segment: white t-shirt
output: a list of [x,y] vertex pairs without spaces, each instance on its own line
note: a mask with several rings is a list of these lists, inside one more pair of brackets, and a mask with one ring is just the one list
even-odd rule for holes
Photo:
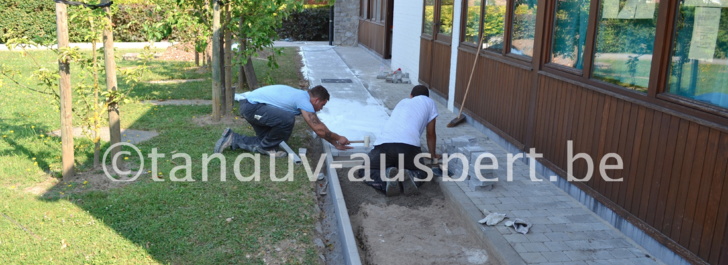
[[420,136],[425,129],[427,124],[438,116],[437,108],[434,101],[426,96],[422,95],[411,98],[407,98],[400,101],[396,106],[391,114],[390,118],[387,120],[373,145],[375,146],[386,143],[402,143],[420,147]]

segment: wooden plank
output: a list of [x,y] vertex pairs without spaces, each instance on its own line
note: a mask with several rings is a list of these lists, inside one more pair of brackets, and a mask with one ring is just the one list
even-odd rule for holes
[[[727,258],[721,248],[721,244],[724,244],[728,238],[725,234],[728,230],[726,227],[728,224],[728,181],[725,177],[728,173],[728,133],[722,133],[719,145],[720,154],[718,155],[720,163],[715,163],[720,167],[716,167],[716,176],[721,176],[722,185],[712,185],[715,191],[720,186],[720,195],[717,193],[711,193],[711,198],[709,201],[709,209],[717,209],[715,212],[715,221],[714,230],[709,227],[706,230],[712,237],[711,243],[701,246],[700,254],[701,258],[707,252],[709,252],[708,262],[712,264],[718,264],[723,259]],[[703,236],[703,240],[710,238]],[[705,251],[703,247],[710,249]]]
[[[652,116],[647,119],[652,122],[649,130],[645,130],[647,133],[647,137],[650,139],[647,154],[647,160],[644,165],[644,173],[645,179],[643,184],[644,188],[640,200],[639,209],[637,215],[640,219],[645,220],[648,224],[653,225],[653,224],[647,221],[650,212],[654,212],[656,208],[656,201],[650,200],[654,197],[656,197],[659,191],[660,183],[659,178],[660,176],[655,173],[657,170],[655,165],[658,157],[664,156],[664,152],[658,152],[658,147],[662,148],[666,145],[659,143],[662,136],[668,133],[661,130],[662,124],[662,113],[658,111],[651,111]],[[660,158],[660,164],[662,164],[662,158]]]
[[[656,122],[653,121],[655,110],[641,108],[641,113],[644,113],[644,119],[641,121],[638,120],[638,124],[644,124],[641,135],[640,133],[636,134],[636,137],[641,140],[640,152],[638,156],[635,175],[637,179],[634,188],[633,197],[628,200],[632,204],[630,212],[632,212],[635,216],[639,216],[643,199],[645,194],[649,194],[653,186],[650,185],[651,175],[646,174],[647,168],[647,162],[650,157],[655,156],[650,151],[657,137],[652,137],[653,135],[652,125]],[[646,199],[643,203],[646,204]]]
[[635,193],[642,192],[637,189],[639,179],[643,179],[642,175],[637,174],[637,169],[643,166],[638,162],[642,154],[642,134],[644,129],[645,113],[645,108],[641,106],[634,106],[636,109],[636,116],[633,110],[633,113],[630,122],[636,117],[636,123],[632,123],[630,126],[630,132],[629,136],[632,137],[631,144],[632,142],[631,158],[631,162],[628,169],[627,174],[630,178],[627,186],[624,203],[625,209],[635,215],[634,206],[633,208]]
[[698,255],[705,258],[709,263],[717,264],[719,256],[717,255],[720,250],[720,243],[727,239],[720,235],[723,235],[721,227],[725,227],[728,215],[728,180],[725,178],[726,174],[726,167],[728,167],[728,134],[722,132],[718,144],[718,154],[716,158],[714,174],[715,179],[711,185],[710,195],[708,198],[708,203],[703,232],[702,241]]
[[[677,235],[679,238],[678,242],[687,249],[690,244],[690,240],[693,224],[696,219],[695,215],[696,207],[704,207],[704,205],[700,206],[696,205],[697,201],[698,193],[700,189],[700,184],[705,178],[703,172],[704,161],[706,156],[706,147],[709,134],[710,128],[696,124],[697,136],[695,139],[695,149],[694,154],[689,161],[686,161],[688,167],[684,168],[682,178],[688,178],[687,184],[688,184],[685,203],[681,225],[681,233]],[[697,249],[689,249],[695,253],[699,250]],[[700,233],[696,235],[699,238]]]
[[[585,123],[582,132],[579,134],[584,138],[585,150],[589,153],[595,155],[601,158],[601,156],[598,152],[599,135],[595,134],[595,129],[601,127],[601,121],[600,117],[603,106],[600,103],[600,99],[595,92],[585,90],[584,93],[587,97],[585,104],[588,110],[583,122]],[[596,186],[596,182],[602,177],[599,174],[597,178],[593,178],[589,181],[588,185],[593,188]]]
[[690,178],[691,164],[696,152],[696,144],[699,125],[695,123],[688,122],[689,125],[686,138],[682,138],[682,142],[686,142],[685,155],[682,160],[676,160],[676,163],[681,164],[681,171],[676,172],[678,175],[672,177],[677,177],[679,181],[677,193],[671,193],[676,199],[673,214],[672,216],[666,216],[666,218],[673,220],[672,228],[668,235],[675,240],[678,241],[682,228],[683,218],[685,215],[685,209],[687,194],[689,190]]
[[[624,151],[626,147],[626,144],[630,113],[631,109],[628,106],[632,104],[618,99],[617,108],[617,115],[615,115],[615,127],[614,134],[611,138],[617,141],[612,145],[614,152],[620,155],[623,159],[623,161],[629,161],[629,160]],[[623,183],[629,180],[629,177],[624,174],[625,170],[628,170],[630,165],[625,165],[625,169],[615,172],[616,177],[624,179],[622,182],[613,182],[607,183],[610,190],[610,199],[619,205],[622,206],[619,200],[620,196],[625,185]]]
[[[610,146],[615,125],[616,121],[613,114],[615,113],[618,103],[613,97],[604,96],[605,106],[602,117],[603,121],[603,125],[600,131],[600,145],[598,154],[602,155],[610,152]],[[600,180],[597,187],[600,194],[602,194],[606,197],[611,200],[610,193],[606,184],[603,180]]]
[[566,167],[566,158],[565,160],[566,150],[564,144],[564,133],[563,133],[566,121],[566,114],[565,116],[567,101],[566,102],[567,95],[566,90],[562,88],[565,86],[562,82],[557,89],[558,90],[556,101],[556,105],[557,107],[555,115],[555,122],[556,120],[554,131],[552,135],[554,141],[555,151],[555,156],[554,161],[560,168],[565,169]]
[[[724,177],[724,176],[715,175],[715,167],[716,161],[719,156],[718,149],[718,142],[720,139],[720,131],[708,128],[709,132],[708,134],[704,159],[702,179],[699,184],[700,188],[697,194],[697,200],[695,206],[695,210],[693,227],[688,237],[690,241],[688,248],[696,254],[700,253],[701,245],[708,242],[702,240],[702,236],[705,235],[705,230],[714,230],[714,225],[707,225],[708,212],[717,212],[718,208],[712,209],[709,208],[708,201],[712,191],[711,186]],[[708,255],[701,256],[707,259]]]
[[[585,152],[593,157],[595,155],[589,152],[587,147],[588,137],[584,136],[583,132],[588,122],[595,120],[592,118],[586,118],[590,113],[591,108],[587,101],[590,100],[588,91],[580,89],[578,89],[577,102],[576,101],[577,107],[573,137],[576,152]],[[586,172],[586,167],[584,163],[579,163],[574,165],[574,171],[584,175]],[[587,183],[587,184],[592,181],[594,177],[598,177],[599,173],[597,169],[594,173]]]
[[679,139],[684,139],[687,132],[687,122],[675,116],[671,116],[666,152],[667,157],[664,162],[667,167],[663,169],[661,174],[664,178],[663,183],[669,183],[661,188],[658,202],[658,206],[655,215],[655,222],[656,228],[666,235],[671,227],[672,223],[670,219],[666,219],[666,216],[671,215],[674,210],[675,196],[671,195],[676,193],[680,178],[672,176],[677,176],[680,174],[672,172],[679,172],[681,164],[674,161],[681,161],[684,154],[685,146],[685,142]]

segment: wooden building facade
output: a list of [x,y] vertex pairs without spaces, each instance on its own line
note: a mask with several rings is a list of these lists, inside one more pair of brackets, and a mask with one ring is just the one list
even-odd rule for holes
[[[728,264],[728,0],[708,0],[424,0],[411,2],[410,7],[421,9],[420,38],[410,42],[419,46],[419,58],[409,58],[418,62],[419,80],[449,102],[452,110],[461,106],[471,119],[482,124],[523,151],[533,148],[544,156],[539,162],[566,179],[568,167],[567,142],[573,142],[573,153],[586,153],[596,161],[610,153],[620,155],[623,169],[607,171],[608,176],[622,182],[608,182],[601,178],[599,168],[593,168],[591,180],[571,183],[690,263]],[[360,43],[388,59],[383,30],[360,22]],[[574,160],[573,177],[582,178],[591,172],[584,161]],[[471,86],[466,102],[462,102],[469,81]],[[395,8],[391,14],[396,18],[400,9]],[[379,0],[361,0],[363,4]]]

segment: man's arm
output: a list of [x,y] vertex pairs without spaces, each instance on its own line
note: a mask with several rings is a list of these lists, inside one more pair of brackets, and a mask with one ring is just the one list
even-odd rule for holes
[[339,150],[344,150],[354,148],[350,146],[348,146],[350,143],[346,137],[339,135],[329,130],[326,125],[322,122],[320,120],[315,112],[308,112],[304,110],[300,110],[304,119],[310,128],[320,137],[326,140]]
[[439,158],[440,158],[440,155],[436,154],[436,143],[437,139],[436,132],[436,118],[432,119],[427,125],[426,129],[427,135],[427,144],[429,152],[432,158],[432,159]]

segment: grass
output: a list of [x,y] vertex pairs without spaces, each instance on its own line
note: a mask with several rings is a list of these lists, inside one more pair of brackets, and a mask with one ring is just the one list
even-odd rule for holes
[[[0,215],[0,260],[8,264],[24,263],[167,264],[206,264],[213,263],[262,264],[266,263],[309,264],[318,262],[318,254],[313,243],[316,202],[312,186],[302,168],[295,168],[293,182],[273,182],[268,177],[271,170],[267,158],[260,165],[261,182],[240,182],[233,176],[233,162],[239,152],[224,152],[227,181],[220,181],[221,161],[213,159],[209,166],[210,181],[201,182],[203,154],[209,153],[226,124],[200,125],[199,121],[211,113],[210,106],[155,106],[138,102],[145,99],[210,99],[210,72],[197,72],[186,62],[153,61],[152,71],[144,80],[203,78],[208,81],[180,84],[147,84],[138,87],[131,97],[138,101],[121,106],[122,127],[143,130],[156,130],[160,135],[137,146],[145,156],[155,148],[166,157],[158,159],[159,176],[151,176],[150,158],[146,157],[142,176],[135,183],[115,189],[99,190],[87,182],[63,182],[56,178],[60,169],[60,138],[48,137],[48,132],[59,128],[58,111],[49,98],[5,82],[1,89],[4,98],[0,103]],[[262,60],[253,61],[262,80],[296,86],[299,81],[299,63],[296,48],[287,48],[279,59],[281,67],[277,70],[267,69]],[[76,168],[89,174],[101,173],[91,168],[93,152],[91,140],[76,138]],[[35,69],[30,60],[13,52],[0,52],[0,61],[24,74]],[[306,127],[298,125],[290,143],[293,147],[303,147],[308,141]],[[36,51],[32,55],[48,67],[55,66],[52,52]],[[252,135],[252,129],[241,119],[234,120],[234,131]],[[181,179],[188,172],[194,182],[171,182],[169,174],[174,168]],[[240,167],[241,174],[247,176],[255,173],[254,164],[244,160]],[[281,177],[289,166],[277,159],[274,175]],[[172,156],[183,152],[190,156],[190,171],[184,170],[185,159]],[[39,195],[28,192],[44,185],[51,186]],[[120,61],[118,67],[129,67],[138,62]],[[142,163],[131,154],[127,159],[137,165]],[[72,67],[72,75],[80,70]],[[132,52],[120,50],[117,54]],[[102,151],[109,145],[104,143]]]

